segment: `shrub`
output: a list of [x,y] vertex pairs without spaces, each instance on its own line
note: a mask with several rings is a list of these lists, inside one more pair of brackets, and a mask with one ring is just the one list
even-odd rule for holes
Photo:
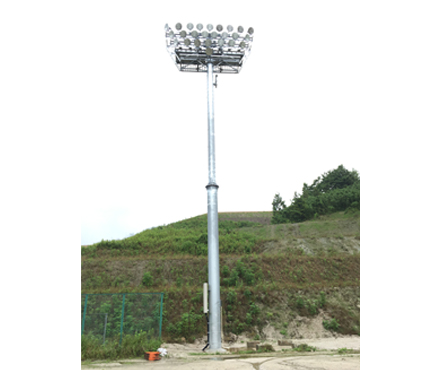
[[236,302],[237,298],[237,294],[236,292],[231,290],[231,291],[228,292],[227,295],[226,299],[227,303],[232,304],[234,304]]
[[259,307],[254,304],[256,303],[251,303],[250,305],[249,312],[253,315],[258,315],[260,313],[260,309]]
[[326,297],[324,292],[322,290],[320,293],[319,304],[319,305],[322,309],[326,304]]
[[309,346],[308,344],[300,344],[298,347],[294,348],[294,351],[303,352],[309,352],[316,351],[316,347]]
[[147,287],[151,287],[153,284],[153,277],[149,272],[145,272],[142,279],[142,284]]
[[340,326],[339,323],[337,323],[336,319],[332,318],[334,319],[329,320],[325,320],[323,321],[323,325],[326,330],[334,331],[338,331]]

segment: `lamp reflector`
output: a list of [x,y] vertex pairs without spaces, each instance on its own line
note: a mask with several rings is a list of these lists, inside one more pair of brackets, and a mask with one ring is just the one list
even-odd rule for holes
[[181,30],[182,26],[181,23],[177,23],[175,27],[177,30]]
[[228,25],[227,28],[228,31],[231,32],[233,31],[233,27],[230,25]]
[[239,33],[243,33],[244,30],[242,26],[239,26],[237,29],[237,30]]
[[251,36],[254,32],[254,30],[251,26],[248,30],[248,32]]
[[230,41],[229,39],[228,45],[231,47],[233,47],[235,43],[235,41],[231,39]]
[[188,30],[192,30],[194,27],[195,26],[191,23],[188,23],[187,26]]
[[191,32],[191,34],[194,38],[198,36],[198,32],[194,30],[194,31]]
[[208,35],[209,35],[207,31],[203,31],[202,34],[203,37],[208,37]]
[[180,32],[180,36],[183,38],[185,38],[187,34],[185,30],[183,30]]
[[218,32],[221,32],[223,30],[223,26],[219,24],[219,26],[218,24],[216,28]]
[[184,41],[184,43],[187,47],[188,46],[192,43],[191,42],[187,37]]
[[203,28],[203,25],[200,23],[199,24],[198,23],[196,27],[200,32]]
[[221,39],[218,41],[218,44],[221,48],[224,44],[224,41],[225,40]]
[[229,36],[227,32],[223,32],[221,36],[224,40],[225,39]]
[[201,43],[202,42],[198,39],[196,39],[195,38],[194,43],[196,47],[200,47]]
[[241,41],[239,45],[241,49],[242,47],[244,49],[246,46],[246,44],[243,40],[242,43]]
[[214,31],[211,33],[211,37],[213,38],[217,38],[218,35],[216,31]]
[[237,33],[233,33],[232,36],[233,39],[236,40],[238,39],[239,35]]
[[211,40],[210,39],[206,39],[205,41],[205,45],[208,47],[211,46]]
[[207,27],[207,28],[210,32],[213,28],[213,25],[212,24],[208,24]]
[[208,47],[207,49],[206,47],[206,54],[210,56],[211,54],[212,56],[213,50],[212,49]]

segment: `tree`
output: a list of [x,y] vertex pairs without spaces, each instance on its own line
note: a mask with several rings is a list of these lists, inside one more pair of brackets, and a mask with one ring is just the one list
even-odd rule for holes
[[290,205],[287,207],[279,194],[276,194],[272,203],[273,209],[272,223],[275,224],[291,222],[301,222],[311,219],[317,215],[321,215],[331,213],[337,211],[343,211],[349,208],[360,209],[360,180],[359,173],[355,170],[349,171],[341,165],[335,169],[327,172],[315,179],[311,185],[303,183],[302,194],[295,193]]
[[271,223],[274,224],[284,223],[288,221],[285,216],[285,211],[286,207],[285,203],[279,193],[276,193],[274,197],[272,204],[273,211],[273,215]]
[[[341,165],[336,169],[329,171],[322,175],[322,179],[316,183],[316,189],[318,193],[325,193],[332,190],[337,189],[342,189],[352,185],[360,181],[359,175],[356,170],[349,171],[342,166],[344,165]],[[314,183],[315,185],[316,179]]]

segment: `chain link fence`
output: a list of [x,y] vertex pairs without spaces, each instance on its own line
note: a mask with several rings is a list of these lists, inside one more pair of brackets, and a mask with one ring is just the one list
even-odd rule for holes
[[162,322],[163,293],[121,293],[117,294],[81,294],[81,335],[91,335],[102,339],[103,344],[106,339],[119,337],[121,343],[123,334],[135,334],[141,331],[148,332],[152,337],[161,338]]

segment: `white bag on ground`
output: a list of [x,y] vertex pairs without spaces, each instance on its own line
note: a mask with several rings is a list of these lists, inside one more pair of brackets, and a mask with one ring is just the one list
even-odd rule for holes
[[166,356],[167,354],[167,350],[164,348],[160,348],[156,351],[160,352],[160,356]]

